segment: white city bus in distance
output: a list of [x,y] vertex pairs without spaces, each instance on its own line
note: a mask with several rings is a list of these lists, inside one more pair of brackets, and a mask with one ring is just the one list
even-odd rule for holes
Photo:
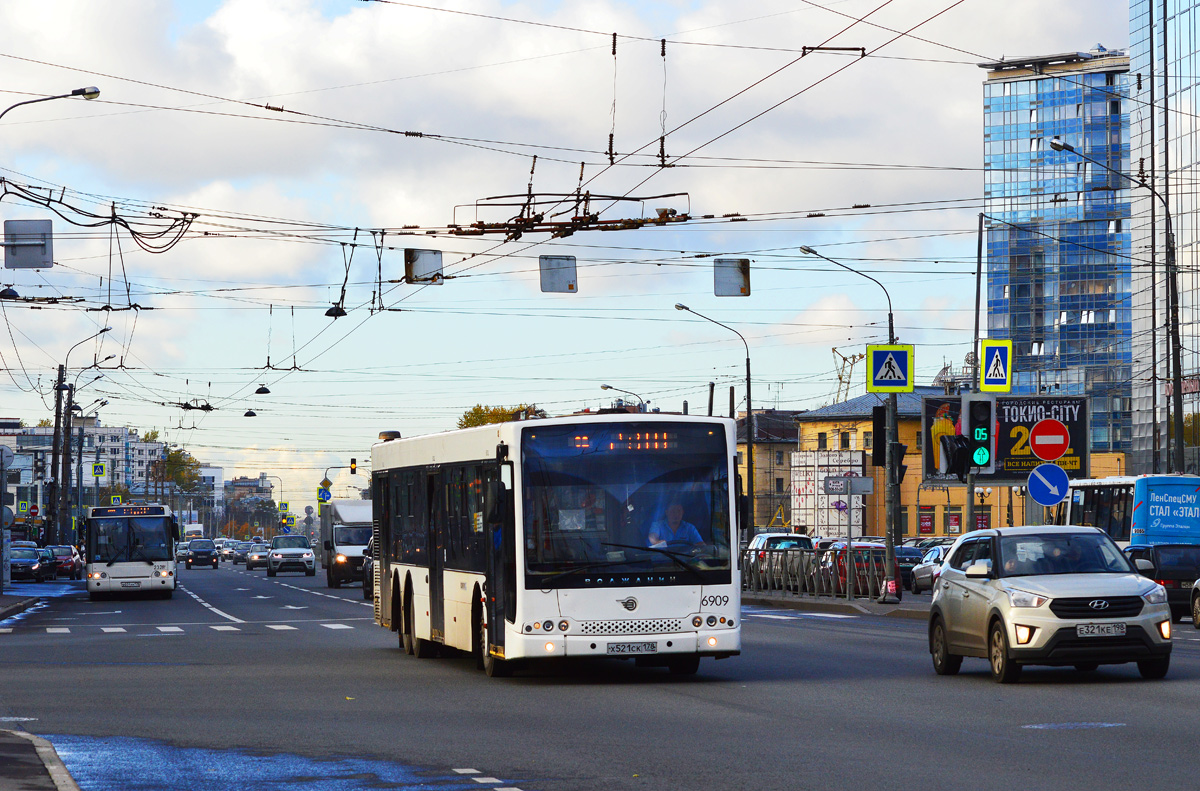
[[701,657],[723,658],[740,654],[740,573],[735,542],[735,422],[720,418],[623,413],[588,415],[504,423],[410,439],[387,438],[372,448],[375,622],[398,632],[400,646],[418,656],[433,656],[438,643],[471,652],[488,675],[507,675],[516,662],[559,657],[620,657],[668,667],[673,673],[695,673]]
[[85,578],[89,597],[94,599],[109,593],[146,593],[171,598],[177,584],[174,543],[179,537],[179,526],[170,509],[162,505],[118,505],[89,508],[84,523],[86,538]]

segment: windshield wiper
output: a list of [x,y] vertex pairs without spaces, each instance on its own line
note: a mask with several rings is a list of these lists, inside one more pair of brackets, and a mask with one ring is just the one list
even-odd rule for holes
[[648,547],[632,545],[619,544],[601,543],[600,546],[638,550],[644,550],[650,552],[656,552],[668,557],[678,565],[694,574],[703,581],[704,577],[698,568],[678,553],[655,547]]

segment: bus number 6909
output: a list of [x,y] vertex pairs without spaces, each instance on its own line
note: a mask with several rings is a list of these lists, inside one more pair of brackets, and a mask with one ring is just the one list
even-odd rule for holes
[[728,605],[729,600],[729,596],[715,596],[706,596],[702,597],[701,604],[702,607],[711,606],[718,607]]

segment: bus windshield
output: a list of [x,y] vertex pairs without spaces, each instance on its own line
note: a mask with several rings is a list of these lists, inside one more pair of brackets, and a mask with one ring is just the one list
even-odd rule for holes
[[581,587],[595,583],[597,575],[622,574],[632,584],[647,584],[649,577],[671,584],[717,583],[730,580],[729,461],[724,432],[719,426],[700,424],[635,423],[582,424],[526,429],[522,441],[524,536],[528,588]]
[[163,561],[173,559],[171,525],[170,518],[161,516],[141,517],[110,517],[94,518],[90,520],[88,536],[88,561],[108,563],[136,561]]

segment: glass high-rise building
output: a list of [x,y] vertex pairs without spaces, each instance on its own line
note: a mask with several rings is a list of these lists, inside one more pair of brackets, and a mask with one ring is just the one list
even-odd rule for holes
[[985,212],[988,337],[1013,340],[1014,394],[1087,395],[1091,397],[1091,448],[1095,452],[1127,451],[1130,443],[1132,359],[1131,336],[1130,193],[1128,181],[1067,151],[1055,151],[1049,143],[1057,137],[1083,154],[1122,173],[1129,172],[1129,130],[1127,108],[1129,61],[1125,53],[1098,47],[1094,50],[981,64],[989,72],[984,87]]
[[1183,384],[1184,472],[1200,471],[1200,431],[1200,271],[1196,252],[1200,241],[1200,208],[1194,184],[1200,176],[1200,132],[1195,121],[1200,112],[1200,90],[1196,86],[1200,65],[1200,0],[1130,0],[1130,119],[1132,172],[1149,186],[1132,189],[1133,315],[1134,384],[1133,389],[1133,444],[1129,466],[1132,473],[1175,471],[1172,459],[1174,416],[1169,414],[1174,374],[1170,367],[1170,323],[1164,201],[1169,208],[1176,240],[1182,361],[1179,374]]

